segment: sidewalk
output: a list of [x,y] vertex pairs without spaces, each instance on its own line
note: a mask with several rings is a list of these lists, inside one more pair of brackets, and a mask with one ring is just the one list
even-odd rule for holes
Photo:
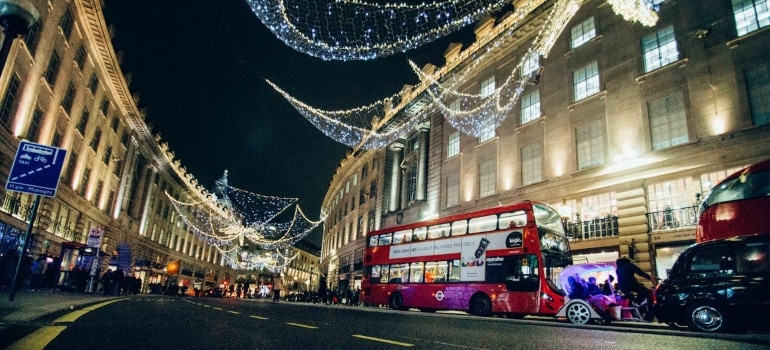
[[94,294],[86,294],[56,291],[41,291],[33,292],[21,290],[15,294],[14,301],[9,301],[9,291],[4,291],[0,292],[0,323],[7,322],[28,322],[50,314],[87,304],[94,303],[115,298],[111,296],[104,296],[100,293]]

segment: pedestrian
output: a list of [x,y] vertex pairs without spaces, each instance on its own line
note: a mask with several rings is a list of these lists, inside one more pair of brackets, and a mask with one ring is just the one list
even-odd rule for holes
[[113,288],[112,295],[116,295],[117,296],[121,294],[121,290],[123,286],[125,275],[121,267],[119,265],[113,274]]
[[10,290],[15,275],[19,260],[19,256],[16,249],[10,249],[7,253],[0,258],[0,289],[5,290],[6,288]]
[[113,274],[111,269],[107,269],[107,271],[101,276],[100,281],[102,285],[103,291],[103,295],[106,296],[111,294],[113,290]]
[[277,303],[280,299],[280,295],[281,291],[283,288],[283,280],[281,275],[277,275],[274,281],[273,290],[273,301]]
[[321,299],[318,301],[324,303],[322,304],[327,304],[328,296],[327,298],[327,293],[326,278],[321,276],[317,293],[319,298]]
[[61,261],[59,257],[56,257],[48,264],[45,270],[43,280],[44,286],[50,289],[50,291],[54,291],[58,285],[58,281],[61,265]]
[[31,276],[30,286],[30,290],[35,291],[39,290],[43,284],[44,273],[47,264],[45,256],[40,256],[34,261],[30,270]]

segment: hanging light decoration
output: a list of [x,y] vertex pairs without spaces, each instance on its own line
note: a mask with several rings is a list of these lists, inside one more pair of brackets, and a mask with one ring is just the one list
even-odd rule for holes
[[[199,239],[216,248],[233,268],[270,267],[279,267],[292,260],[281,255],[278,259],[274,255],[269,259],[257,258],[253,253],[241,248],[248,242],[254,243],[259,250],[276,251],[290,247],[305,237],[323,222],[323,218],[317,221],[308,219],[297,203],[298,198],[290,198],[260,195],[217,182],[217,193],[222,193],[226,201],[220,201],[215,197],[193,202],[182,202],[166,194],[175,209],[187,226],[190,232]],[[290,221],[284,222],[274,222],[280,215],[293,205],[295,210]],[[222,202],[229,204],[223,207]]]
[[311,0],[246,0],[254,13],[273,34],[294,50],[326,60],[366,60],[387,56],[416,48],[453,32],[505,6],[511,0],[449,0],[415,5],[403,4],[379,4],[356,0],[317,1]]
[[[585,0],[558,0],[550,9],[546,19],[526,53],[519,58],[518,64],[502,76],[497,73],[502,82],[488,95],[463,93],[461,89],[479,69],[481,65],[490,64],[509,41],[515,40],[515,32],[524,19],[536,8],[543,4],[544,0],[530,0],[519,3],[512,13],[501,20],[496,27],[500,34],[478,41],[466,50],[465,59],[449,62],[441,71],[431,74],[425,73],[410,61],[410,66],[420,79],[420,84],[412,89],[411,98],[427,96],[431,103],[425,104],[422,110],[411,115],[406,108],[411,100],[401,98],[402,94],[398,93],[367,105],[346,110],[324,110],[307,105],[269,81],[270,85],[293,105],[298,112],[327,136],[350,147],[369,149],[381,148],[413,131],[415,126],[423,122],[435,111],[440,111],[451,125],[467,135],[480,136],[486,128],[500,126],[519,99],[525,87],[532,80],[533,70],[541,69],[538,59],[536,65],[531,64],[533,58],[547,57],[554,44]],[[653,7],[645,0],[611,0],[614,10],[628,20],[636,21],[648,26],[653,25],[658,19]],[[339,1],[334,4],[351,4],[360,2]],[[463,64],[462,68],[454,69],[459,66],[461,60]],[[395,121],[394,115],[401,116]]]

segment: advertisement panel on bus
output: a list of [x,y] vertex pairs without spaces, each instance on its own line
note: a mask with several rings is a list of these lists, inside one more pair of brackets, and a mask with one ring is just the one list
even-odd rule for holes
[[702,242],[725,238],[758,234],[770,234],[770,215],[767,215],[767,208],[770,208],[770,158],[745,168],[729,176],[710,190],[704,197],[699,206],[698,215],[698,223],[696,227],[696,242]]

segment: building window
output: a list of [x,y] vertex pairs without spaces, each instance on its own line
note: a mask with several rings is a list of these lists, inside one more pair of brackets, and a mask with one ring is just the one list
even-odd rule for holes
[[90,147],[96,152],[100,143],[101,135],[101,130],[98,128],[97,128],[94,133],[93,137],[90,144]]
[[759,29],[770,25],[770,7],[767,0],[732,0],[733,10],[735,18],[737,34],[738,36],[742,36]]
[[600,92],[599,83],[598,63],[595,61],[585,66],[574,72],[573,77],[574,92],[575,96],[574,101],[576,102]]
[[579,171],[580,170],[603,164],[605,163],[604,154],[604,141],[602,123],[598,121],[576,129],[577,157]]
[[654,150],[658,150],[686,143],[689,141],[682,93],[677,93],[648,103],[648,110],[651,128],[652,145]]
[[106,117],[108,113],[110,104],[109,100],[105,97],[103,101],[101,102],[100,109],[103,115]]
[[447,176],[446,183],[446,207],[451,207],[455,206],[459,204],[460,194],[460,183],[459,174],[452,174]]
[[45,80],[48,82],[52,89],[55,84],[55,79],[59,70],[60,64],[60,59],[58,54],[54,51],[49,61],[49,63],[44,75]]
[[492,139],[495,137],[495,127],[494,123],[490,120],[485,123],[480,131],[479,139],[479,143],[482,143]]
[[375,180],[371,182],[370,186],[369,195],[370,198],[375,198],[377,194],[377,183],[376,178]]
[[694,209],[682,209],[695,206],[695,193],[699,193],[700,187],[692,178],[688,177],[648,185],[648,193],[649,213],[655,213],[650,216],[653,229],[671,228],[683,225],[691,225],[695,223],[695,213]]
[[407,178],[406,198],[408,203],[416,200],[417,188],[417,164],[413,162],[408,168],[406,176]]
[[595,18],[591,17],[571,28],[571,37],[572,49],[577,48],[596,36],[596,31],[595,26],[594,19]]
[[75,95],[75,88],[71,82],[70,82],[66,91],[63,99],[61,105],[64,110],[69,114],[71,114],[71,109],[74,101]]
[[651,35],[643,38],[642,43],[643,54],[644,58],[645,72],[649,72],[669,64],[678,60],[679,54],[673,28],[671,25]]
[[15,75],[13,75],[5,92],[5,95],[3,99],[2,105],[0,105],[0,117],[2,121],[2,124],[10,128],[13,114],[12,113],[13,109],[16,107],[21,83],[20,79]]
[[765,64],[746,70],[746,81],[751,112],[753,122],[756,126],[770,123],[770,64]]
[[24,40],[29,51],[34,58],[36,47],[39,41],[40,28],[41,28],[43,22],[41,17],[35,24],[30,26],[28,33],[24,36]]
[[65,38],[66,39],[68,39],[70,35],[73,28],[74,21],[73,20],[72,15],[69,9],[66,9],[60,21],[60,27]]
[[496,160],[490,160],[485,162],[480,165],[479,174],[479,195],[481,198],[492,195],[496,193]]
[[447,158],[449,158],[459,154],[460,148],[460,131],[456,131],[449,135],[447,146]]
[[81,181],[79,190],[78,192],[81,197],[85,197],[85,195],[87,188],[91,172],[91,168],[86,168],[84,171]]
[[365,163],[362,167],[361,174],[361,178],[362,182],[364,179],[365,181],[368,176],[368,167]]
[[536,90],[525,95],[521,98],[521,124],[523,125],[540,118],[541,114],[541,107],[539,94],[539,90]]
[[76,128],[80,133],[81,135],[85,135],[85,131],[90,115],[90,113],[88,109],[84,109],[82,113],[81,118],[76,126]]
[[522,163],[521,167],[522,171],[522,184],[524,186],[538,182],[542,180],[542,148],[540,144],[536,143],[522,148]]
[[53,137],[52,142],[51,144],[54,146],[61,147],[63,148],[61,144],[63,137],[62,133],[58,130],[55,130],[54,133]]
[[111,161],[112,151],[112,146],[107,146],[104,154],[103,161],[104,164],[109,165],[110,159]]
[[[36,108],[31,119],[27,134],[27,139],[32,141],[36,141],[38,139],[44,114],[39,108]],[[55,142],[53,145],[56,146]]]
[[534,71],[537,71],[540,67],[540,57],[539,52],[535,51],[527,53],[522,63],[521,70],[521,74],[524,78]]
[[90,78],[88,87],[92,94],[95,94],[97,88],[99,83],[97,78],[96,73],[93,73]]
[[496,88],[495,83],[495,76],[493,75],[481,82],[480,96],[482,99],[490,96],[494,93]]
[[580,214],[582,221],[586,222],[597,219],[605,218],[608,216],[616,216],[618,211],[617,206],[617,201],[615,193],[605,193],[581,198],[581,207]]
[[78,156],[77,152],[73,151],[70,155],[67,163],[66,172],[64,172],[63,181],[65,182],[69,182],[73,179],[75,171],[76,164]]
[[76,53],[75,57],[75,61],[82,71],[83,70],[85,69],[85,64],[87,55],[86,54],[85,48],[84,46],[80,46]]

